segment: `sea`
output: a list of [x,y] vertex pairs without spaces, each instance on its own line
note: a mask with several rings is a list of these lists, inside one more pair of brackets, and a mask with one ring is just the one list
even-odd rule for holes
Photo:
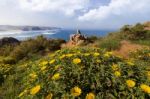
[[[19,40],[25,40],[30,38],[34,38],[40,35],[43,35],[44,37],[56,39],[61,39],[68,40],[71,34],[75,34],[77,31],[78,30],[68,29],[56,29],[52,30],[46,30],[30,31],[0,31],[0,38],[7,37],[13,37]],[[89,36],[95,36],[102,37],[107,35],[109,33],[114,31],[112,30],[80,30],[82,34],[88,37]]]

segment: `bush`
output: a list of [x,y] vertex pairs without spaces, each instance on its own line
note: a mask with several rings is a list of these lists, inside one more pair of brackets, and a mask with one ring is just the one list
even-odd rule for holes
[[150,92],[150,87],[148,86],[150,82],[148,79],[150,75],[147,75],[150,71],[145,71],[145,68],[138,66],[134,60],[123,60],[123,59],[113,55],[112,52],[106,52],[102,50],[98,49],[90,48],[91,49],[85,48],[78,48],[74,49],[65,49],[57,51],[57,52],[45,59],[37,61],[37,62],[32,64],[26,72],[26,76],[23,78],[22,82],[23,86],[22,91],[17,97],[28,99],[32,98],[37,99],[47,98],[50,99],[52,98],[57,99],[63,99],[61,98],[69,99],[76,98],[83,99],[88,98],[86,99],[91,99],[90,96],[98,99],[102,98],[103,99],[108,99],[120,98],[124,99],[129,98],[150,98],[149,94]]
[[0,63],[0,84],[1,86],[7,76],[13,73],[13,66],[12,66],[8,64],[6,64]]
[[17,45],[5,45],[1,47],[0,48],[0,56],[8,56]]
[[131,52],[130,57],[137,59],[141,61],[150,62],[150,49],[148,48],[147,48],[133,52]]
[[147,30],[144,29],[144,25],[143,25],[139,23],[134,26],[126,25],[123,27],[122,27],[120,31],[125,38],[131,40],[141,40],[149,38],[147,36]]
[[28,58],[32,56],[32,54],[39,53],[39,52],[44,53],[47,51],[54,51],[60,49],[62,43],[66,42],[63,40],[58,39],[57,41],[57,39],[55,40],[51,39],[53,40],[50,40],[42,36],[38,36],[38,37],[34,39],[30,39],[26,41],[23,41],[19,46],[15,47],[15,49],[11,52],[10,56],[14,58],[16,60],[20,60],[26,57]]
[[110,51],[113,50],[119,49],[120,45],[121,47],[120,40],[118,39],[108,38],[104,38],[104,39],[97,42],[98,46],[98,47],[103,48]]

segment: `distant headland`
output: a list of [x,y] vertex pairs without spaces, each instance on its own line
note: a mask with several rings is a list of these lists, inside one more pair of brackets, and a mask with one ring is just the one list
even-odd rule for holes
[[45,30],[59,29],[62,29],[58,27],[54,27],[42,26],[20,26],[6,25],[0,25],[0,31],[32,31]]

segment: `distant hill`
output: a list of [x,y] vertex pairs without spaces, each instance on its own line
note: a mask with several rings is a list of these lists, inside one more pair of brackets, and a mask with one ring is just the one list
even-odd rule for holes
[[0,31],[9,31],[14,30],[18,31],[16,30],[24,31],[28,31],[41,30],[48,30],[57,29],[61,29],[57,27],[52,27],[38,26],[19,26],[5,25],[0,25]]

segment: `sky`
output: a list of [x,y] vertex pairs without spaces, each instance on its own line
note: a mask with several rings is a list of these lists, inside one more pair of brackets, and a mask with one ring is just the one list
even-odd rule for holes
[[117,29],[121,27],[126,24],[136,24],[134,23],[149,21],[150,19],[150,0],[0,0],[0,25],[25,25],[46,26],[51,26],[64,28],[73,29],[103,29],[101,30],[110,29]]

